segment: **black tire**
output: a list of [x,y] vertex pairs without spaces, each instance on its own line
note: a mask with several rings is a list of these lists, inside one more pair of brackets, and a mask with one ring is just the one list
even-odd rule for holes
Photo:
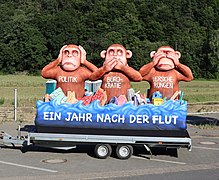
[[130,145],[118,145],[116,149],[116,154],[118,158],[124,160],[128,159],[132,156],[133,152],[133,147]]
[[111,155],[112,151],[112,147],[108,144],[98,144],[95,146],[95,150],[94,151],[97,158],[101,159],[105,159]]

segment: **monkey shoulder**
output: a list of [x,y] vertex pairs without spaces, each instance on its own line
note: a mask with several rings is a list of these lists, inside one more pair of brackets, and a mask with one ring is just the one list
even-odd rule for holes
[[80,66],[76,71],[76,73],[81,74],[79,75],[85,78],[88,78],[92,73],[92,71],[87,68],[83,66]]

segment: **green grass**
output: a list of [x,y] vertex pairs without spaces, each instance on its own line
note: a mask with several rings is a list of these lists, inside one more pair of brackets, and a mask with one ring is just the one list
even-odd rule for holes
[[[18,106],[35,106],[37,100],[39,100],[43,98],[45,94],[45,85],[47,80],[39,76],[15,75],[0,75],[0,106],[12,106],[14,102],[14,90],[16,87],[18,94]],[[219,81],[195,80],[191,82],[180,82],[180,89],[185,93],[184,100],[186,100],[190,103],[219,103]],[[149,88],[149,84],[145,81],[140,82],[132,82],[131,84],[135,91],[140,91],[143,95]]]
[[0,83],[0,99],[4,98],[4,104],[0,105],[2,106],[12,106],[14,103],[14,89],[17,89],[18,97],[18,105],[21,106],[35,106],[36,101],[40,99],[44,96],[45,92],[45,84],[47,80],[41,77],[42,76],[37,76],[17,75],[0,75],[1,80]]
[[214,124],[205,124],[203,125],[196,125],[198,128],[203,129],[215,129],[216,125]]
[[[219,81],[215,81],[213,80],[209,81],[203,80],[194,80],[190,82],[180,82],[180,90],[184,92],[184,100],[186,100],[190,103],[219,103]],[[136,83],[132,83],[132,87],[136,90],[138,90],[143,93],[145,93],[147,88],[148,90],[149,88],[149,84],[145,81],[141,81],[143,82]]]
[[0,105],[3,105],[5,100],[4,98],[0,98]]

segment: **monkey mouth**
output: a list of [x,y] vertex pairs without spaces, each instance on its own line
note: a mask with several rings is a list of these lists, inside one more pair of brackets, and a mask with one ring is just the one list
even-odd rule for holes
[[159,64],[158,67],[168,66],[172,66],[169,64]]
[[169,70],[170,70],[174,68],[175,67],[169,64],[160,64],[156,67],[160,70],[166,70],[164,71]]
[[70,62],[66,62],[62,64],[64,65],[62,66],[69,65],[76,66],[72,63]]

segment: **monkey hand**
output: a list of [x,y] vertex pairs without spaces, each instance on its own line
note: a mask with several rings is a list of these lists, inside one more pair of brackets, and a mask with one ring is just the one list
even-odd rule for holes
[[59,63],[61,63],[62,59],[62,55],[64,48],[68,45],[64,45],[60,50],[58,57]]
[[120,70],[125,66],[122,61],[118,60],[117,59],[117,63],[114,68],[115,69]]
[[117,64],[117,61],[114,57],[113,59],[107,60],[104,62],[103,67],[106,72],[108,72],[112,70]]
[[160,59],[161,58],[154,57],[152,61],[154,66],[156,66],[158,63]]
[[167,58],[171,59],[176,67],[177,66],[178,66],[180,62],[179,61],[178,55],[177,55],[174,53],[169,53],[167,56]]
[[166,56],[162,53],[156,53],[155,56],[154,56],[152,61],[155,67],[157,65],[160,59],[165,57]]
[[80,45],[78,46],[80,51],[81,51],[81,63],[84,64],[86,60],[86,53],[85,49],[81,46]]

